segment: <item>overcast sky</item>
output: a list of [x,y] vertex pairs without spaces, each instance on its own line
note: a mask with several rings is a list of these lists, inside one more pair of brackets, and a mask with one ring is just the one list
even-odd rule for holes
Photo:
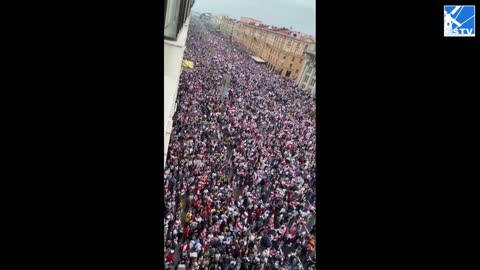
[[315,36],[315,0],[196,0],[192,10],[201,13],[206,12],[214,14],[226,15],[238,20],[241,17],[250,17],[261,21],[265,24],[281,27],[292,27],[293,30],[308,34]]

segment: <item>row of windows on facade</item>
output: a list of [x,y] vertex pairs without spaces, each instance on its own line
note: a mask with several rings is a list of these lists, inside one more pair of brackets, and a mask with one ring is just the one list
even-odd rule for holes
[[[270,49],[270,53],[272,53],[274,55],[278,55],[279,53],[279,51],[275,50],[272,47]],[[258,49],[260,49],[260,45],[259,44],[255,44],[254,47]],[[303,59],[301,58],[300,59],[299,57],[298,62],[300,65],[303,61]],[[295,60],[295,56],[293,56],[291,61],[294,62]],[[283,57],[283,58],[285,61],[287,56],[285,54]],[[268,46],[268,43],[267,46],[268,47],[269,47],[271,46]],[[288,50],[287,51],[288,53]]]
[[[314,78],[313,77],[310,81],[310,85],[313,86],[315,83],[316,79]],[[309,77],[307,74],[304,79],[304,83],[307,83],[309,79]]]
[[[312,70],[312,66],[308,66],[307,71],[306,69],[306,74],[304,78],[303,82],[306,83],[308,82],[310,78],[309,74],[310,74]],[[310,85],[312,86],[314,85],[316,80],[314,79],[316,78],[312,78],[310,81]],[[316,73],[314,70],[313,74],[311,74],[312,77],[316,75]]]
[[[272,48],[270,48],[270,53],[277,56],[279,55],[279,51],[277,51]],[[254,48],[258,50],[260,49],[260,45],[256,44],[255,46],[254,44]],[[298,62],[300,65],[303,61],[303,59],[301,58],[300,59],[299,57]],[[295,56],[293,56],[291,60],[291,62],[295,62]],[[284,55],[283,58],[285,61],[287,57],[287,55]],[[292,64],[291,63],[289,68],[292,68]],[[267,57],[271,59],[273,57],[271,56]]]

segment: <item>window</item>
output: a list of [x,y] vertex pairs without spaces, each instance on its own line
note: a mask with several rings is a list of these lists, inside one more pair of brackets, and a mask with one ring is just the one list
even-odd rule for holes
[[309,66],[307,70],[307,73],[310,73],[312,70],[312,66]]
[[291,73],[290,69],[289,71],[288,69],[286,72],[286,76],[285,74],[286,77],[290,77]]
[[314,85],[316,80],[312,78],[311,82],[310,80],[310,85],[313,86]]
[[289,66],[290,70],[292,68],[292,64],[290,64]]
[[181,1],[168,0],[164,5],[165,6],[166,5],[164,28],[164,36],[166,36],[171,39],[175,39],[176,37],[177,23],[178,19],[179,9]]
[[170,40],[176,40],[177,36],[179,32],[182,28],[187,19],[190,14],[190,11],[193,4],[192,0],[169,0],[164,3],[164,38]]
[[309,80],[309,76],[305,76],[304,81],[305,82],[307,82]]
[[293,57],[292,60],[293,63],[295,61],[295,57]]
[[299,73],[299,69],[297,69],[295,73],[298,74]]
[[285,56],[284,54],[283,59],[286,59],[286,55]]

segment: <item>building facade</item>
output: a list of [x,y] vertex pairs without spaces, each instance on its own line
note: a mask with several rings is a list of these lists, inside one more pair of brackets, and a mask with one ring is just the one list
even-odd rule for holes
[[304,64],[302,68],[301,73],[297,80],[299,87],[304,90],[310,92],[311,96],[316,96],[316,58],[315,45],[311,45],[304,53]]
[[233,30],[236,23],[236,20],[228,17],[226,16],[222,16],[218,21],[219,29],[222,34],[230,40],[232,39]]
[[164,129],[164,166],[166,161],[170,137],[172,131],[173,121],[172,119],[177,107],[177,93],[179,84],[179,80],[187,36],[190,17],[191,8],[194,2],[193,0],[168,0],[164,2],[164,62],[164,117],[163,121]]
[[261,58],[267,62],[267,68],[285,78],[297,80],[300,75],[300,71],[304,63],[304,51],[316,43],[313,38],[298,32],[291,31],[285,28],[279,28],[272,26],[265,25],[260,21],[249,18],[242,18],[234,25],[232,37],[232,40],[244,48],[249,53]]

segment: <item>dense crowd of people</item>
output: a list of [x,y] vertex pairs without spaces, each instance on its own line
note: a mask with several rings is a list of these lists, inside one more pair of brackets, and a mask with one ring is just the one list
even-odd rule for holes
[[[177,105],[164,176],[166,213],[165,218],[165,269],[314,269],[315,263],[315,217],[316,184],[315,165],[315,99],[299,88],[294,81],[285,79],[267,70],[266,66],[257,63],[242,49],[196,18],[191,18],[184,59],[194,62],[194,69],[185,69],[180,76]],[[225,77],[231,77],[227,83]]]

